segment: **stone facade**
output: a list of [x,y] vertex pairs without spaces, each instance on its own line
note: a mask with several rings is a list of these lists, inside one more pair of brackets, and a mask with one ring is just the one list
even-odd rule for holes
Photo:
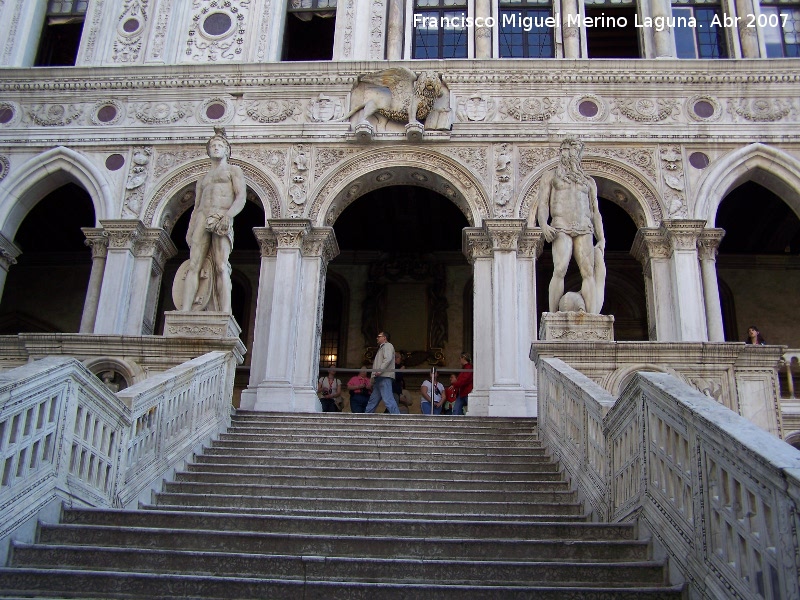
[[[536,374],[527,354],[539,328],[542,267],[546,262],[535,217],[539,180],[557,164],[560,140],[576,136],[584,142],[583,167],[597,182],[600,197],[621,209],[637,231],[630,250],[642,269],[631,283],[640,295],[646,339],[668,342],[718,342],[732,338],[729,316],[741,332],[756,319],[770,342],[800,347],[800,325],[790,297],[800,286],[800,263],[796,247],[760,268],[758,257],[716,256],[723,233],[717,226],[718,207],[744,181],[757,181],[800,215],[800,76],[795,59],[747,60],[766,56],[765,30],[724,29],[730,60],[679,60],[672,31],[643,28],[639,33],[640,60],[591,59],[589,31],[568,25],[556,29],[555,59],[498,59],[498,28],[466,29],[468,60],[411,60],[414,34],[411,4],[345,0],[337,8],[331,62],[281,62],[286,7],[271,0],[129,2],[125,0],[90,1],[74,68],[31,68],[45,17],[39,2],[0,1],[0,21],[6,42],[0,58],[0,287],[7,313],[47,304],[44,297],[15,298],[5,279],[32,249],[15,246],[17,231],[37,202],[66,183],[76,184],[90,196],[95,221],[84,232],[89,246],[81,273],[87,293],[71,293],[69,314],[54,320],[59,331],[114,335],[149,335],[161,332],[173,255],[179,254],[173,228],[193,203],[194,183],[208,168],[204,145],[214,126],[225,126],[232,145],[231,163],[243,168],[250,200],[260,213],[251,255],[240,271],[249,290],[242,333],[248,352],[242,406],[274,410],[317,411],[316,388],[326,286],[337,276],[349,286],[346,357],[339,366],[357,367],[369,349],[360,333],[365,270],[340,252],[335,228],[345,209],[368,193],[393,186],[425,187],[455,205],[466,221],[461,249],[466,262],[448,267],[447,289],[449,340],[435,361],[453,367],[470,328],[476,385],[469,411],[484,415],[536,415]],[[359,115],[344,119],[355,106],[362,76],[402,67],[415,73],[434,72],[445,88],[443,112],[453,126],[428,127],[409,133],[403,123],[377,118],[367,138],[357,132]],[[611,267],[607,295],[620,307],[628,296],[626,278]],[[644,0],[638,8],[641,18],[665,12],[661,2]],[[718,291],[720,276],[737,301],[734,318]],[[465,325],[464,286],[472,279],[471,324]],[[476,2],[471,16],[494,15],[492,2]],[[230,27],[213,35],[209,14]],[[388,14],[405,10],[406,30]],[[558,3],[564,18],[578,5]],[[616,312],[617,332],[630,315]],[[773,302],[776,289],[786,301]]]

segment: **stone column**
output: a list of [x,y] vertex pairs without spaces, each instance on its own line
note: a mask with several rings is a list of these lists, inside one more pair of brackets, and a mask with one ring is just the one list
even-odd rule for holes
[[177,254],[177,249],[166,230],[159,228],[152,228],[145,231],[134,247],[135,260],[133,278],[135,285],[133,290],[126,328],[126,333],[132,335],[152,335],[154,328],[159,291],[160,291],[164,265],[168,259]]
[[0,299],[1,301],[8,271],[11,266],[17,263],[17,257],[21,254],[21,250],[14,245],[11,241],[1,234],[0,235]]
[[464,228],[462,232],[462,250],[473,268],[473,363],[474,368],[473,381],[473,390],[469,397],[469,414],[473,416],[487,416],[489,412],[489,390],[494,379],[493,358],[494,325],[492,315],[492,245],[486,233],[482,228]]
[[632,255],[642,264],[645,284],[647,306],[649,341],[678,341],[678,335],[675,329],[672,311],[673,302],[669,260],[670,254],[669,243],[661,229],[655,228],[641,228],[637,232],[631,251]]
[[737,15],[739,18],[738,25],[738,29],[742,55],[743,58],[759,58],[760,54],[758,38],[758,30],[754,27],[748,27],[747,25],[750,20],[747,16],[755,13],[753,0],[736,0],[735,5]]
[[492,317],[495,324],[492,343],[493,348],[494,378],[489,395],[489,416],[527,416],[528,412],[525,406],[525,394],[521,384],[522,359],[528,357],[528,350],[520,356],[520,319],[519,288],[517,274],[517,251],[519,239],[526,222],[521,219],[489,219],[484,221],[484,226],[492,246]]
[[83,242],[91,248],[92,264],[91,273],[86,295],[79,333],[93,333],[96,319],[108,248],[108,238],[102,228],[80,228],[87,239]]
[[673,286],[673,312],[675,327],[679,341],[708,341],[708,335],[702,283],[699,266],[697,245],[698,239],[704,228],[705,220],[663,220],[661,226],[670,244],[671,256],[670,261]]
[[536,364],[529,358],[531,343],[538,337],[538,320],[539,310],[537,305],[536,268],[536,262],[543,249],[543,237],[540,229],[523,231],[518,243],[517,256],[517,267],[519,291],[518,297],[519,313],[519,327],[518,350],[521,363],[520,382],[525,392],[525,405],[530,412],[526,416],[537,416],[537,377]]
[[[295,356],[298,347],[298,334],[302,285],[302,254],[303,240],[311,229],[310,221],[303,219],[270,219],[269,224],[277,245],[274,270],[264,267],[264,248],[269,245],[266,234],[258,233],[257,237],[262,245],[262,279],[259,284],[259,294],[256,312],[256,335],[259,352],[264,352],[266,356],[254,356],[251,365],[251,391],[256,386],[255,397],[252,393],[242,396],[242,408],[273,411],[296,411],[293,389],[294,378]],[[264,274],[272,277],[272,281],[263,281]],[[266,329],[266,338],[260,338]],[[266,300],[263,294],[270,294]],[[262,289],[270,285],[270,290]],[[256,372],[256,368],[264,369]]]
[[706,319],[708,330],[708,340],[714,342],[724,342],[725,340],[721,307],[716,268],[716,261],[719,245],[725,233],[723,229],[704,229],[698,240],[698,247],[701,270]]
[[[656,58],[675,58],[675,46],[673,40],[672,28],[666,27],[659,31],[652,27],[655,54]],[[653,18],[662,17],[666,23],[672,12],[672,8],[670,0],[650,0],[650,11]]]
[[568,25],[568,20],[571,15],[573,19],[573,24],[579,13],[579,9],[577,0],[562,0],[562,16],[561,30],[563,38],[564,58],[568,58],[573,59],[580,58],[580,28],[575,25]]
[[[485,26],[479,27],[475,26],[475,59],[484,59],[491,58],[492,54],[492,32],[491,28]],[[475,5],[475,15],[476,19],[483,19],[482,23],[491,16],[491,0],[476,0]]]
[[294,410],[298,412],[321,412],[321,406],[317,394],[317,381],[319,377],[319,353],[322,331],[322,323],[326,277],[328,263],[340,253],[334,231],[331,227],[311,228],[303,240],[301,272],[302,292],[298,309],[300,317],[297,324],[296,334],[298,341],[294,356]]
[[144,224],[137,220],[120,220],[101,220],[102,226],[108,236],[108,251],[99,300],[94,332],[100,334],[126,334],[127,317],[134,286],[138,284],[133,278],[135,258],[134,246],[146,231]]
[[405,29],[404,26],[405,21],[404,4],[403,0],[389,0],[388,13],[387,17],[386,56],[387,60],[392,61],[402,60],[403,56],[404,38]]

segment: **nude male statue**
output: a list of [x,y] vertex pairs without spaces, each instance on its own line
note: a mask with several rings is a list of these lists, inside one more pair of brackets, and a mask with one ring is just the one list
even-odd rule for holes
[[605,240],[602,220],[598,209],[597,188],[595,181],[584,172],[581,166],[582,143],[574,138],[562,141],[560,149],[561,156],[560,165],[543,176],[540,184],[537,219],[546,241],[552,243],[554,271],[549,288],[549,311],[554,312],[559,311],[559,303],[564,295],[564,280],[569,264],[570,258],[574,256],[582,278],[581,296],[585,305],[585,312],[599,314],[604,298],[605,276],[604,252]]
[[218,310],[231,314],[231,267],[228,261],[233,246],[233,218],[244,208],[246,200],[246,186],[243,172],[238,166],[227,164],[231,149],[223,128],[215,128],[215,134],[206,142],[207,153],[212,162],[212,169],[197,182],[194,207],[187,233],[186,240],[190,248],[189,268],[185,280],[181,310],[188,311],[193,310],[200,281],[200,273],[203,263],[210,252],[215,275]]

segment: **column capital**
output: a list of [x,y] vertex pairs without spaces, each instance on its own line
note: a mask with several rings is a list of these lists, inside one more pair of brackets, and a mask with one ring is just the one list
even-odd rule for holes
[[464,228],[462,231],[462,252],[465,256],[470,264],[474,264],[477,259],[486,258],[491,258],[492,254],[492,245],[488,235],[483,228]]
[[254,235],[259,245],[262,258],[273,257],[277,255],[277,240],[274,232],[269,227],[254,227],[253,230]]
[[148,257],[153,259],[155,264],[161,269],[168,259],[177,254],[177,249],[166,230],[159,228],[151,228],[145,230],[139,238],[134,246],[134,254],[138,257]]
[[700,258],[702,260],[716,260],[719,246],[725,234],[725,230],[718,228],[710,228],[703,230],[697,242]]
[[22,251],[11,241],[1,234],[0,235],[0,268],[1,268],[7,271],[10,266],[17,263],[17,258],[21,255]]
[[526,221],[523,219],[486,219],[483,223],[486,233],[492,245],[493,251],[517,251],[519,239],[525,227]]
[[662,220],[661,227],[664,231],[669,241],[672,252],[692,250],[696,252],[698,239],[705,227],[705,221],[701,220]]
[[543,231],[539,228],[535,228],[533,229],[527,229],[522,232],[518,245],[518,255],[529,258],[538,258],[541,254],[543,250]]
[[339,254],[339,249],[334,230],[332,227],[312,227],[302,241],[302,252],[303,256],[316,257],[322,257],[324,264],[328,263]]
[[92,259],[99,258],[104,258],[107,256],[109,241],[108,235],[103,228],[93,228],[85,227],[81,229],[85,236],[84,244],[91,249]]
[[275,235],[278,249],[302,249],[302,241],[311,229],[311,221],[306,219],[269,219],[268,223]]
[[647,270],[651,259],[655,258],[668,259],[671,253],[669,242],[664,232],[659,228],[640,228],[637,232],[630,252],[642,265]]
[[133,251],[134,246],[146,231],[145,225],[139,220],[116,219],[112,220],[104,220],[100,222],[109,240],[108,247],[109,250],[126,250]]

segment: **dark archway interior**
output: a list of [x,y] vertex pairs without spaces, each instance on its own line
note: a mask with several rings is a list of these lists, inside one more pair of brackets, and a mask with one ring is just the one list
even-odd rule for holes
[[84,243],[85,237],[80,228],[95,226],[94,208],[90,195],[77,184],[69,183],[53,191],[36,204],[25,217],[12,242],[23,251],[16,263],[9,270],[0,307],[0,334],[16,334],[22,332],[61,332],[74,333],[79,331],[85,297],[92,264],[91,251]]

